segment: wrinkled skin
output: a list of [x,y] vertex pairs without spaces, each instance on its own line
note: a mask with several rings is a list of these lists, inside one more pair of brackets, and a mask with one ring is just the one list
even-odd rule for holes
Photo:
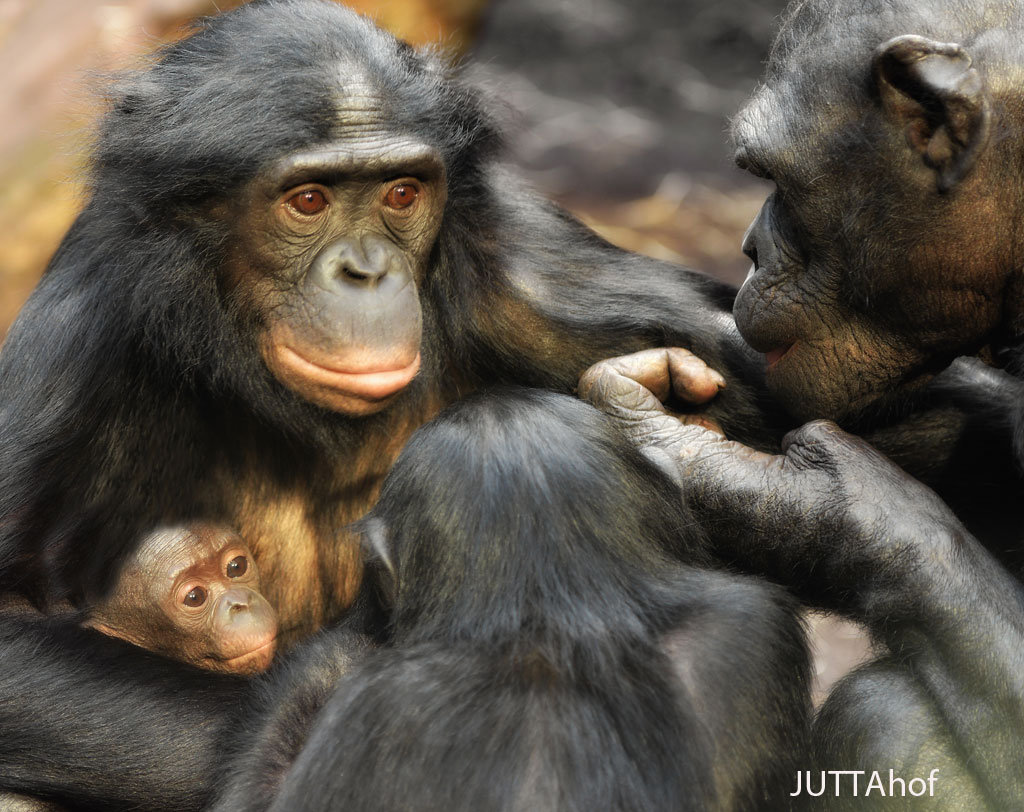
[[418,293],[440,225],[447,194],[443,161],[436,150],[411,138],[391,138],[366,99],[352,99],[347,114],[371,134],[378,145],[371,151],[333,146],[288,157],[271,167],[252,182],[234,205],[224,206],[230,219],[237,222],[235,248],[228,262],[229,288],[244,290],[246,299],[262,312],[261,345],[265,363],[279,381],[311,402],[350,416],[369,415],[383,410],[415,377],[421,364],[422,315]]
[[[806,601],[837,611],[860,613],[855,575],[874,567],[888,569],[895,560],[912,572],[921,562],[913,557],[939,558],[952,552],[939,540],[966,534],[955,516],[934,493],[892,464],[865,442],[846,433],[829,421],[813,421],[786,436],[781,456],[755,451],[713,430],[700,417],[673,415],[662,402],[669,392],[691,402],[705,398],[717,382],[716,373],[683,349],[639,353],[602,362],[586,372],[580,381],[580,395],[617,419],[647,456],[673,477],[714,536],[719,555],[784,580],[796,580]],[[857,539],[851,550],[843,550],[836,540]],[[793,543],[793,538],[805,540],[806,550]],[[918,537],[928,537],[928,546],[920,548]],[[670,362],[655,363],[657,357]]]
[[[830,794],[811,808],[1001,810],[1024,808],[1024,679],[1024,591],[1019,580],[1020,476],[1011,466],[1021,458],[1022,205],[1020,68],[1024,61],[1021,7],[1012,1],[970,8],[941,2],[864,4],[853,11],[814,1],[794,5],[784,21],[763,85],[733,123],[737,163],[777,186],[743,240],[754,265],[734,305],[735,322],[747,342],[766,355],[766,385],[794,417],[810,423],[786,437],[781,455],[762,454],[668,411],[672,403],[712,396],[718,381],[680,350],[610,359],[584,373],[580,393],[623,423],[649,457],[673,475],[725,561],[786,583],[808,604],[842,613],[863,623],[890,653],[838,684],[818,716],[811,770],[904,770],[909,777],[940,771],[935,797],[900,800],[859,796]],[[963,432],[934,433],[933,465],[919,457],[909,468],[941,486],[944,500],[869,446],[821,417],[864,433],[907,467],[907,447],[891,420],[950,396],[964,410]],[[960,520],[984,533],[985,549]]]
[[[818,23],[816,3],[801,13],[782,31],[765,83],[732,123],[738,164],[777,186],[746,234],[743,247],[754,263],[733,307],[738,328],[751,346],[767,354],[767,387],[801,420],[826,417],[851,425],[898,394],[917,389],[954,358],[1000,346],[1020,325],[1021,266],[1019,259],[1021,208],[1018,140],[998,136],[1003,127],[1017,129],[1022,121],[1017,86],[1003,82],[998,63],[1015,59],[1007,31],[991,32],[969,46],[986,22],[969,18],[958,24],[942,4],[907,4],[898,23],[884,16],[844,17],[831,24]],[[836,66],[831,48],[803,48],[798,38],[809,35],[814,42],[843,40],[848,59]],[[1014,5],[1006,2],[1003,13],[1012,14]],[[915,35],[933,30],[935,39]],[[945,23],[938,32],[934,17]]]
[[[818,716],[810,771],[840,769],[873,771],[920,765],[919,773],[940,769],[940,791],[920,809],[1017,809],[1024,798],[1024,761],[1018,744],[1024,734],[1024,589],[969,533],[940,498],[865,443],[826,421],[814,421],[786,436],[782,455],[764,454],[737,443],[703,425],[681,422],[654,395],[686,392],[684,400],[699,400],[717,387],[718,379],[682,350],[669,350],[658,365],[649,353],[610,359],[588,370],[580,381],[580,394],[619,420],[645,454],[672,475],[723,559],[743,569],[762,573],[791,586],[804,602],[857,619],[892,653],[840,683]],[[832,799],[826,808],[891,809],[886,798],[876,807],[863,797]]]

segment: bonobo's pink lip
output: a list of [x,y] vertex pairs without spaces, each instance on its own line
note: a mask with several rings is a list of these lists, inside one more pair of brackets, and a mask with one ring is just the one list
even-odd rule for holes
[[769,369],[773,367],[794,348],[797,342],[792,342],[771,350],[765,354],[766,364]]
[[262,671],[268,668],[276,651],[276,634],[274,637],[243,654],[224,659],[214,658],[220,667],[218,670],[243,671]]
[[402,367],[353,371],[334,368],[309,360],[287,345],[281,345],[279,357],[281,362],[301,374],[304,378],[361,399],[373,401],[385,399],[404,389],[413,379],[420,369],[421,355],[417,352],[412,362]]

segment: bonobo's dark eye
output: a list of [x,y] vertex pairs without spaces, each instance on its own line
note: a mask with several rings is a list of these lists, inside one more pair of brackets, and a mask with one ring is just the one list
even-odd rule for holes
[[287,201],[290,206],[301,214],[308,215],[314,215],[324,210],[328,205],[326,197],[322,191],[315,189],[306,189],[294,195]]
[[198,607],[203,605],[207,598],[207,591],[202,587],[197,586],[190,590],[184,597],[183,602],[186,606],[193,607]]
[[389,208],[398,210],[405,209],[412,205],[416,200],[419,194],[419,190],[417,186],[409,182],[402,182],[391,187],[387,192],[385,196],[385,203]]
[[247,560],[245,556],[237,556],[228,563],[226,569],[226,573],[229,578],[235,578],[240,577],[245,574],[248,568]]

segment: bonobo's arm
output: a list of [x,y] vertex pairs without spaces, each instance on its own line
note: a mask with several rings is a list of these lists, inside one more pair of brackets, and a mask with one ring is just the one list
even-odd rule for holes
[[[659,364],[643,354],[605,361],[588,370],[581,381],[580,394],[620,420],[649,456],[672,473],[724,559],[744,569],[761,572],[792,587],[807,603],[840,612],[863,622],[891,653],[891,661],[852,677],[834,693],[821,717],[833,726],[818,744],[858,763],[821,765],[822,769],[914,770],[927,776],[929,763],[959,776],[942,804],[939,790],[928,808],[962,808],[963,793],[969,793],[974,809],[1024,808],[1024,631],[1024,594],[1020,585],[978,543],[937,496],[864,443],[826,422],[813,422],[787,436],[782,456],[761,454],[699,426],[685,425],[666,412],[655,395],[691,386],[676,370],[686,365],[688,378],[701,377],[695,362],[673,350]],[[871,799],[860,797],[849,802],[869,806]],[[835,737],[849,737],[837,748]]]
[[168,660],[63,619],[46,618],[30,610],[0,604],[0,731],[0,790],[54,800],[77,810],[195,810],[203,808],[213,794],[223,766],[226,741],[237,727],[247,687],[241,678],[213,674]]

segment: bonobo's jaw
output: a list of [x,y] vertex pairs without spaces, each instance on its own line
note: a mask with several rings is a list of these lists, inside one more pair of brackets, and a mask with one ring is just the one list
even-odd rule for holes
[[231,258],[227,286],[262,325],[261,346],[266,365],[279,382],[303,398],[331,410],[356,417],[382,411],[415,377],[421,364],[422,319],[418,288],[424,277],[441,222],[446,197],[445,170],[435,149],[406,138],[378,135],[341,141],[283,159],[269,168],[250,185],[240,205],[238,249]]
[[765,83],[733,122],[737,164],[777,186],[744,237],[743,248],[754,264],[735,302],[736,325],[749,344],[766,355],[768,386],[796,418],[826,417],[851,424],[886,397],[918,387],[957,356],[975,353],[998,337],[1015,308],[1011,291],[1018,267],[1012,246],[1019,245],[1020,179],[1006,177],[1011,148],[992,139],[992,97],[965,49],[921,38],[883,35],[839,65],[831,43],[846,40],[831,27],[852,23],[797,20],[789,25],[806,25],[798,53],[777,47]]

